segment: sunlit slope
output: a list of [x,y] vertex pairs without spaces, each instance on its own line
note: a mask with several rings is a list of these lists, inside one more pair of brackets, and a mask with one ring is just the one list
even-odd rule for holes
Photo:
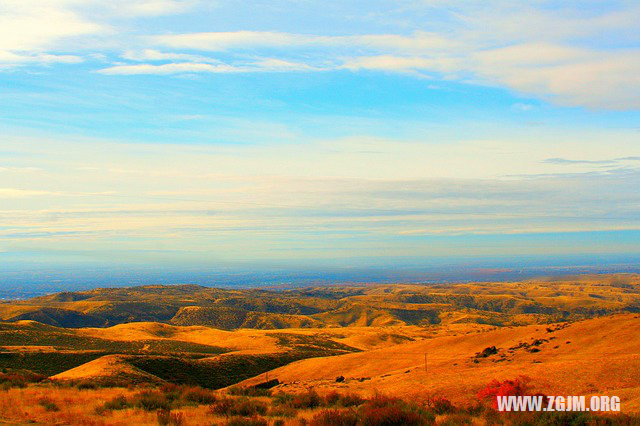
[[292,328],[284,330],[240,329],[230,331],[202,326],[176,326],[160,323],[140,322],[123,324],[105,328],[82,328],[74,330],[76,334],[82,336],[102,338],[118,341],[138,341],[162,339],[208,345],[224,348],[234,353],[240,352],[247,353],[271,353],[287,350],[278,344],[278,339],[273,336],[286,334],[315,336],[319,339],[327,339],[362,350],[391,346],[432,336],[434,332],[417,326],[367,327]]
[[[492,379],[507,379],[522,375],[529,376],[536,389],[547,394],[558,395],[605,394],[621,396],[627,409],[640,410],[640,315],[627,314],[581,321],[565,325],[544,325],[500,328],[496,330],[422,340],[380,349],[328,358],[309,359],[296,362],[270,372],[269,377],[276,377],[284,383],[283,387],[293,389],[312,386],[319,390],[346,389],[367,393],[378,391],[398,395],[423,397],[431,393],[442,395],[459,402],[470,401],[481,387]],[[476,355],[493,346],[498,352],[484,357]],[[264,377],[258,377],[245,382],[249,384],[261,381]],[[335,382],[338,376],[346,377],[344,382]]]
[[163,381],[157,377],[141,370],[133,366],[125,359],[121,356],[117,355],[107,355],[58,374],[51,377],[51,379],[60,381],[69,380],[91,380],[97,383],[106,380],[116,383],[161,383]]
[[34,320],[46,324],[64,327],[104,327],[133,322],[155,322],[183,326],[208,326],[228,330],[247,328],[260,329],[317,328],[326,327],[449,326],[454,324],[522,325],[555,321],[584,319],[598,316],[629,312],[640,312],[640,275],[618,274],[541,279],[518,282],[409,285],[332,286],[279,291],[248,289],[237,290],[209,288],[192,285],[164,286],[146,286],[61,293],[27,300],[0,304],[0,319],[6,321]]

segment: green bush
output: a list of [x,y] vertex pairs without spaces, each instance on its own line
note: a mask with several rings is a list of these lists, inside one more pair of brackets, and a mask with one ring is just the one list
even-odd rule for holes
[[166,395],[158,391],[145,390],[140,392],[133,396],[132,401],[133,405],[137,407],[147,411],[166,410],[170,410],[171,404]]
[[56,412],[60,410],[59,406],[49,398],[47,397],[42,397],[38,402],[39,405],[43,407],[46,411],[49,411]]
[[118,410],[122,410],[131,407],[127,399],[124,395],[119,395],[99,406],[95,408],[95,413],[99,415],[103,415],[107,411]]

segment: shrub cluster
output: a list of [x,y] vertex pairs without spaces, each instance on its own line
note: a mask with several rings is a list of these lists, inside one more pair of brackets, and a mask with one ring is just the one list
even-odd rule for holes
[[348,410],[326,409],[315,415],[311,421],[311,425],[316,426],[350,426],[365,425],[369,426],[416,425],[429,425],[435,423],[435,415],[432,413],[417,405],[406,402],[398,398],[393,398],[380,395],[377,395],[372,398],[364,402],[357,410],[353,408]]
[[226,422],[226,426],[268,426],[268,422],[264,419],[259,417],[232,417]]
[[0,372],[0,389],[8,389],[14,387],[22,388],[26,387],[29,383],[37,383],[42,381],[46,379],[46,376],[27,371],[10,372],[6,371]]
[[158,410],[157,415],[157,421],[160,426],[180,426],[184,424],[184,414],[180,412],[172,412],[169,410]]
[[48,397],[44,397],[39,399],[38,404],[43,407],[46,411],[49,411],[56,412],[60,410],[59,406],[53,401],[49,398]]
[[214,393],[208,390],[202,388],[196,387],[172,385],[166,385],[158,390],[146,389],[139,392],[128,398],[123,395],[117,396],[96,408],[96,414],[102,414],[107,411],[116,410],[121,410],[129,408],[139,408],[148,411],[155,411],[160,410],[167,411],[187,405],[206,405],[215,403],[217,399]]
[[291,394],[280,392],[273,396],[273,403],[277,406],[287,406],[296,409],[309,409],[319,407],[352,407],[362,405],[366,400],[358,395],[353,393],[342,394],[335,391],[329,393],[323,397],[313,390],[308,390],[298,394]]
[[250,399],[245,397],[239,398],[224,398],[220,399],[214,404],[210,406],[209,412],[213,414],[227,416],[236,416],[251,417],[259,415],[265,415],[267,412],[267,405],[263,402]]
[[243,387],[239,386],[235,386],[228,389],[228,394],[236,396],[259,397],[268,397],[272,395],[272,391],[270,389],[255,387],[257,386],[249,386]]
[[352,393],[343,394],[333,391],[326,395],[324,399],[326,406],[336,406],[349,407],[358,406],[364,403],[365,399],[356,394]]

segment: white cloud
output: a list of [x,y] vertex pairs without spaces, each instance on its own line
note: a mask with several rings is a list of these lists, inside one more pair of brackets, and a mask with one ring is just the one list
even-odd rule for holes
[[[416,19],[405,15],[406,32],[334,35],[297,33],[278,31],[249,31],[203,32],[126,37],[127,31],[122,32],[121,20],[183,13],[205,3],[198,0],[15,0],[5,0],[0,3],[0,68],[29,64],[72,63],[81,61],[87,46],[76,41],[99,36],[104,50],[85,54],[108,59],[113,49],[124,51],[122,58],[132,63],[116,64],[98,71],[104,74],[155,74],[310,71],[337,69],[409,72],[418,75],[503,87],[562,105],[619,110],[640,108],[640,56],[638,23],[640,19],[640,6],[628,3],[585,11],[574,6],[552,7],[544,1],[523,5],[501,0],[484,2],[466,1],[454,3],[426,1],[402,6],[407,14],[415,13]],[[440,19],[416,23],[424,10],[433,10]]]
[[342,67],[348,69],[356,71],[363,69],[404,72],[407,71],[423,71],[445,73],[452,73],[462,69],[458,58],[448,58],[446,57],[434,58],[407,56],[379,55],[377,56],[367,56],[351,58],[346,60]]
[[444,78],[471,81],[478,83],[504,86],[524,94],[539,97],[564,106],[583,106],[591,108],[619,110],[640,108],[640,49],[602,50],[578,49],[560,45],[538,44],[525,44],[493,49],[488,49],[477,52],[471,51],[466,55],[425,57],[389,55],[354,57],[347,60],[342,67],[354,70],[366,69],[403,72],[435,73]]
[[509,87],[523,93],[545,98],[561,105],[608,109],[640,109],[640,49],[600,50],[572,49],[560,46],[538,45],[522,45],[503,49],[497,49],[475,54],[472,60],[471,69],[479,78]]
[[193,63],[187,62],[185,63],[173,63],[158,65],[148,64],[126,65],[119,65],[99,70],[101,74],[120,75],[154,74],[198,73],[202,72],[215,73],[224,73],[237,72],[242,71],[235,67],[227,65],[216,65],[201,63]]
[[199,73],[236,73],[261,72],[307,71],[313,69],[309,65],[267,58],[247,63],[236,65],[222,64],[224,63],[215,64],[188,62],[162,64],[158,65],[151,64],[119,65],[99,70],[101,74],[120,75],[151,74],[165,75],[170,74]]
[[146,16],[157,16],[174,14],[178,13],[182,13],[190,9],[198,3],[198,0],[137,0],[133,1],[129,0],[111,0],[107,2],[100,2],[103,7],[107,8],[110,12],[127,17]]
[[54,195],[57,193],[47,191],[35,190],[27,190],[12,188],[0,188],[0,198],[20,198],[37,196],[50,195]]
[[233,32],[209,32],[156,36],[151,39],[155,43],[175,48],[180,48],[215,51],[234,49],[305,47],[309,48],[318,47],[368,48],[372,49],[414,51],[421,51],[432,49],[440,50],[458,48],[460,44],[452,40],[433,33],[421,32],[416,32],[409,36],[390,34],[380,34],[333,36],[328,36],[279,32],[243,31]]
[[103,29],[101,25],[88,21],[75,12],[69,7],[72,1],[66,0],[4,0],[0,5],[0,51],[26,52],[48,48],[62,38],[95,33]]
[[163,52],[152,49],[144,49],[139,51],[130,50],[125,52],[122,56],[124,59],[141,62],[150,61],[183,61],[209,63],[220,63],[220,61],[215,59],[200,55],[196,55],[183,53]]
[[[348,69],[356,71],[365,69],[392,72],[407,72],[485,84],[505,86],[521,93],[545,99],[561,105],[608,109],[640,109],[640,49],[629,48],[615,49],[596,49],[573,46],[567,43],[537,42],[517,42],[529,36],[513,37],[509,44],[477,32],[463,33],[455,38],[421,31],[407,36],[391,34],[336,36],[329,36],[275,32],[237,31],[165,35],[152,38],[153,42],[173,48],[207,51],[229,51],[266,48],[279,50],[281,56],[275,60],[297,63],[281,70],[303,70]],[[272,71],[273,67],[247,66],[233,71]],[[299,60],[291,58],[303,58],[306,66]],[[354,51],[365,53],[353,55]]]
[[77,55],[59,54],[58,50],[78,50],[78,44],[70,41],[80,37],[111,34],[112,36],[117,32],[107,23],[106,16],[117,16],[131,18],[145,16],[156,16],[184,12],[199,2],[195,0],[112,0],[108,1],[96,0],[1,0],[0,5],[0,67],[23,65],[27,63],[75,63],[83,60]]

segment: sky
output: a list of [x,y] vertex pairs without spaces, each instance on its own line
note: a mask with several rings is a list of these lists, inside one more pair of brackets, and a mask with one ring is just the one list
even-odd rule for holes
[[466,257],[640,255],[640,5],[637,1],[375,0],[366,1],[250,0],[0,0],[0,267],[26,271],[39,265],[69,267],[80,264],[131,265],[375,264]]

